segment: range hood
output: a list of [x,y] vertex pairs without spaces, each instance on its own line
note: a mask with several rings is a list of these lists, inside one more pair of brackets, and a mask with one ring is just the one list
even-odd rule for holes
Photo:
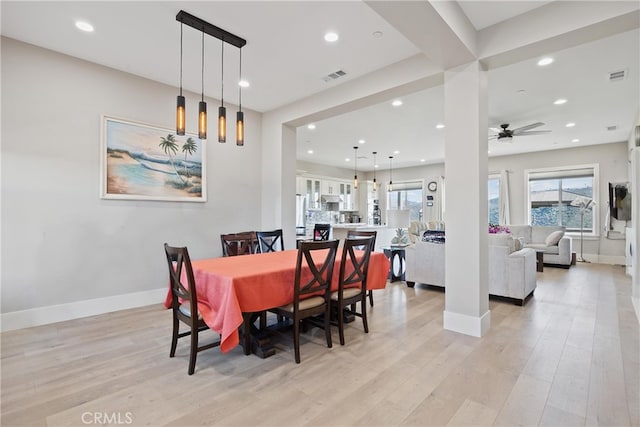
[[338,203],[342,202],[342,200],[340,196],[338,195],[321,195],[321,203]]

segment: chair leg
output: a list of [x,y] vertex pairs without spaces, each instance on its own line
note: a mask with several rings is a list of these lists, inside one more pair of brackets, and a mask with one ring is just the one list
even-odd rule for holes
[[170,357],[174,357],[177,345],[179,330],[179,322],[178,318],[176,318],[174,313],[173,320],[173,325],[172,340],[170,352]]
[[294,337],[294,343],[295,359],[296,363],[300,364],[300,347],[299,343],[300,335],[300,320],[294,317],[294,326],[293,324],[294,329],[293,333]]
[[267,313],[266,311],[262,311],[260,315],[260,328],[261,330],[265,330],[267,326]]
[[361,315],[363,322],[364,332],[368,334],[368,328],[367,311],[366,304],[367,306],[366,296],[363,295],[363,297],[361,301],[361,307],[362,311]]
[[191,345],[190,350],[189,367],[188,374],[191,375],[194,373],[195,367],[196,358],[198,350],[198,331],[197,326],[191,328]]
[[[332,348],[332,338],[331,334],[330,317],[330,303],[326,303],[326,308],[324,318],[324,326],[327,343],[328,348]],[[340,318],[342,318],[342,313],[340,313]]]
[[337,305],[338,311],[338,315],[337,315],[339,334],[340,344],[343,345],[345,344],[344,333],[344,310],[341,304]]
[[370,304],[373,308],[374,304],[373,299],[373,295],[371,290],[369,290],[368,293]]

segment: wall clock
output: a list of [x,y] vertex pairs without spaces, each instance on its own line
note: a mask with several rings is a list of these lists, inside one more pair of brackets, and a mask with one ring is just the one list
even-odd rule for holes
[[427,187],[429,191],[434,192],[437,190],[437,183],[434,181],[432,181],[428,183]]

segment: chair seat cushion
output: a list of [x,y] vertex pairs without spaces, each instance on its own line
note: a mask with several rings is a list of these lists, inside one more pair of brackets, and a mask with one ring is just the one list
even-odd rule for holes
[[[353,297],[360,294],[362,289],[358,288],[348,288],[343,290],[343,298],[345,299]],[[336,291],[331,294],[331,297],[330,297],[332,301],[338,301],[338,291]]]
[[[190,303],[184,303],[180,305],[179,310],[181,313],[189,317],[191,317]],[[202,319],[202,317],[200,313],[198,313],[198,319]]]
[[[325,303],[325,298],[318,296],[307,298],[299,301],[299,310],[305,310],[316,307],[321,306]],[[292,303],[279,307],[279,309],[284,311],[293,312],[293,303]]]

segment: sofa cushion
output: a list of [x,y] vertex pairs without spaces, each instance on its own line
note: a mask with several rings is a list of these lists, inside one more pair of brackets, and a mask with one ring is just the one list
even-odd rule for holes
[[531,226],[527,225],[510,225],[509,227],[511,235],[515,238],[523,238],[524,243],[528,243],[532,242],[531,230]]
[[557,246],[559,241],[564,235],[564,231],[560,230],[553,232],[546,237],[545,242],[546,246]]
[[422,240],[423,242],[440,243],[445,243],[445,233],[444,231],[432,230],[427,230],[423,232]]
[[556,231],[565,231],[565,227],[561,226],[531,226],[531,238],[530,243],[545,243],[546,238],[552,233]]
[[513,238],[514,244],[514,251],[518,251],[524,248],[524,244],[525,244],[523,236],[518,238]]
[[559,254],[559,248],[557,245],[553,246],[547,246],[546,244],[542,243],[532,243],[524,245],[527,248],[531,248],[538,251],[543,251],[544,253],[553,254]]
[[505,233],[489,233],[488,238],[488,244],[495,246],[505,246],[509,248],[509,253],[514,252],[515,250],[515,246],[513,237],[509,234]]

